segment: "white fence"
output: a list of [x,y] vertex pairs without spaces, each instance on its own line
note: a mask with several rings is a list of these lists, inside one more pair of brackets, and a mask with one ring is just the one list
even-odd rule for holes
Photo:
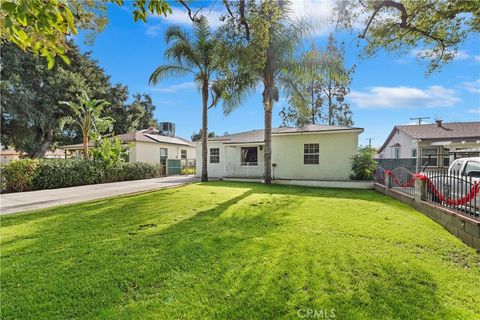
[[264,174],[264,162],[254,162],[256,163],[250,162],[227,162],[226,169],[226,177],[253,178],[262,178]]

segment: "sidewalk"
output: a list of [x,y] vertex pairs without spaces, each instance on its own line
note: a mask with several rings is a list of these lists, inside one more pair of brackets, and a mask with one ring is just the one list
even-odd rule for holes
[[0,195],[0,213],[1,215],[36,209],[46,208],[59,205],[70,204],[110,197],[114,196],[131,194],[141,192],[171,187],[183,185],[189,183],[198,181],[194,176],[172,176],[168,177],[140,180],[80,186],[65,188],[34,191],[4,194]]

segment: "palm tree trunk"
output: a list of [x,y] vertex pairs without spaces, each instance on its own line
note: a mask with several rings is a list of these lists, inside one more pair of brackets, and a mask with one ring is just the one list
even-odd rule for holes
[[83,144],[83,156],[84,160],[88,160],[89,148],[89,140],[87,135],[84,135],[82,140]]
[[208,126],[208,105],[207,107],[208,101],[208,80],[204,80],[202,88],[202,171],[201,182],[208,182],[207,159],[207,148]]
[[273,102],[271,97],[272,85],[272,81],[270,81],[268,76],[264,78],[263,104],[264,110],[265,119],[264,128],[264,144],[265,142],[264,151],[264,176],[265,184],[271,184],[272,180],[271,171],[272,166],[271,163],[271,145],[272,123],[272,116]]
[[264,103],[265,121],[265,133],[264,140],[265,144],[264,149],[264,160],[265,168],[264,166],[265,176],[265,184],[271,184],[272,182],[271,168],[272,168],[271,156],[271,152],[272,148],[271,149],[272,126],[272,102],[270,99]]

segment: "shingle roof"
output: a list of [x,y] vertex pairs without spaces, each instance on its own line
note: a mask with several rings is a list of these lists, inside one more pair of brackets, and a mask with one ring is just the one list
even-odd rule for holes
[[402,125],[396,126],[397,128],[413,138],[422,139],[456,138],[480,138],[480,122],[455,122],[453,123],[442,123],[440,127],[436,124],[412,125]]
[[[179,145],[189,146],[193,147],[193,145],[190,141],[180,137],[171,137],[153,133],[148,133],[147,130],[142,130],[138,131],[134,131],[116,136],[120,139],[122,143],[127,143],[139,141],[141,142],[158,143],[176,144]],[[66,145],[59,148],[68,148],[70,149],[78,147],[83,147],[83,144],[76,144],[72,145]],[[88,145],[93,146],[92,141]]]
[[[345,127],[336,126],[318,125],[306,125],[308,126],[297,128],[272,128],[272,135],[294,134],[319,132],[327,132],[350,131],[358,131],[362,132],[364,130],[361,128]],[[223,142],[227,144],[242,143],[255,143],[264,142],[264,129],[258,129],[254,130],[221,136],[210,138],[207,140],[214,141]]]
[[386,146],[395,132],[399,130],[403,132],[414,139],[432,140],[447,139],[480,139],[480,122],[454,122],[450,123],[442,123],[440,127],[436,124],[408,125],[401,125],[395,126],[384,143],[380,148],[378,152],[381,152]]

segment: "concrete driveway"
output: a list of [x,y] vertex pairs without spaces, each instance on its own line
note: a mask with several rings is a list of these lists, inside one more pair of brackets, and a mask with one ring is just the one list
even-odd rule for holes
[[115,196],[131,194],[159,189],[178,186],[198,181],[194,176],[172,176],[168,177],[150,179],[119,182],[55,189],[24,192],[4,194],[0,195],[0,215],[15,213],[23,211],[45,208],[59,205],[70,204],[99,199]]

